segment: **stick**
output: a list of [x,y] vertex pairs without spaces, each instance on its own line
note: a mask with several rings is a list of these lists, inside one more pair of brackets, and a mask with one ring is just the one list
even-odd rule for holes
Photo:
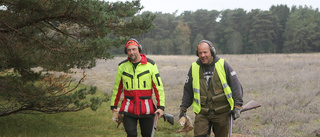
[[229,137],[232,137],[232,129],[233,119],[233,115],[231,113],[230,117],[229,130]]
[[156,113],[154,118],[154,122],[152,132],[151,137],[154,137],[154,134],[157,127],[158,120],[159,118],[158,119],[158,114]]

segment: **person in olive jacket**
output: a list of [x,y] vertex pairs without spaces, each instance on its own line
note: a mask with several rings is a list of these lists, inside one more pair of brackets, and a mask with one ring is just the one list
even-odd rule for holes
[[[112,95],[111,104],[111,110],[115,113],[124,114],[123,120],[123,124],[128,137],[137,137],[137,121],[139,121],[141,132],[142,137],[150,137],[152,133],[153,127],[153,120],[156,113],[157,113],[159,118],[163,115],[165,107],[165,95],[162,81],[161,80],[156,63],[152,60],[148,58],[143,54],[141,54],[142,47],[136,39],[129,39],[126,43],[125,50],[125,54],[127,54],[127,59],[119,63],[118,67]],[[122,101],[120,109],[118,109],[118,103],[120,99],[122,92],[124,93],[124,98]],[[157,101],[156,107],[153,102],[152,98],[153,92]]]
[[[189,107],[192,106],[193,110],[196,115],[194,125],[194,137],[205,137],[211,133],[211,127],[216,137],[224,137],[228,136],[228,129],[230,120],[229,115],[231,113],[235,119],[240,118],[240,110],[243,103],[242,96],[243,98],[243,90],[235,71],[227,61],[217,56],[215,49],[210,41],[206,40],[203,40],[198,43],[196,54],[199,57],[196,62],[192,63],[191,67],[189,70],[188,74],[184,88],[182,100],[180,107],[180,112],[179,119],[186,116],[186,112]],[[184,121],[180,121],[182,126]]]

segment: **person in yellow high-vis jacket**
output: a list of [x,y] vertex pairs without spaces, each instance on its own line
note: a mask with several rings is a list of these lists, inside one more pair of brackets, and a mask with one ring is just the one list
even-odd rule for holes
[[179,119],[185,116],[187,110],[191,105],[193,110],[196,115],[194,125],[194,137],[204,137],[209,136],[212,129],[216,137],[228,137],[229,114],[233,115],[234,119],[240,118],[240,110],[243,103],[242,96],[243,98],[243,90],[235,71],[232,67],[227,61],[223,59],[218,57],[214,48],[211,42],[207,40],[203,40],[198,43],[196,54],[199,58],[196,62],[192,63],[191,67],[188,74],[184,88],[182,100],[180,107],[180,112]]
[[[111,100],[111,110],[115,113],[124,114],[123,120],[123,124],[128,137],[137,137],[137,121],[139,121],[141,132],[142,137],[150,137],[152,133],[153,125],[153,121],[155,114],[158,114],[158,117],[161,117],[165,108],[165,95],[162,82],[159,74],[157,66],[154,61],[148,58],[143,54],[141,54],[142,47],[141,46],[136,39],[129,39],[126,44],[125,52],[128,56],[128,58],[120,63],[118,67]],[[121,97],[122,92],[124,93],[124,97],[122,101],[120,109],[118,109],[118,103]],[[153,92],[158,103],[155,105],[152,100]]]

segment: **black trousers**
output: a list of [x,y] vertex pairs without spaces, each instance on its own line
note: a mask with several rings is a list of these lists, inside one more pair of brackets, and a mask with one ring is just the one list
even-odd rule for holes
[[153,117],[149,118],[135,118],[131,116],[125,115],[123,119],[123,123],[126,133],[127,133],[127,137],[137,137],[137,122],[139,121],[140,128],[142,137],[150,137],[152,132],[153,126]]

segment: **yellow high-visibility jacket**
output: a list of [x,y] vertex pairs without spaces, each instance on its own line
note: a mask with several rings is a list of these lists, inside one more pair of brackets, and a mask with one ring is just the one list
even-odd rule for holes
[[156,108],[152,100],[153,91],[157,101],[157,108],[164,110],[165,106],[165,95],[164,91],[163,84],[160,77],[157,66],[154,61],[145,57],[147,56],[140,54],[142,58],[139,64],[135,68],[128,58],[119,64],[113,90],[111,102],[111,109],[117,108],[122,92],[124,92],[124,98],[122,101],[119,113],[127,114],[138,117],[154,114]]

